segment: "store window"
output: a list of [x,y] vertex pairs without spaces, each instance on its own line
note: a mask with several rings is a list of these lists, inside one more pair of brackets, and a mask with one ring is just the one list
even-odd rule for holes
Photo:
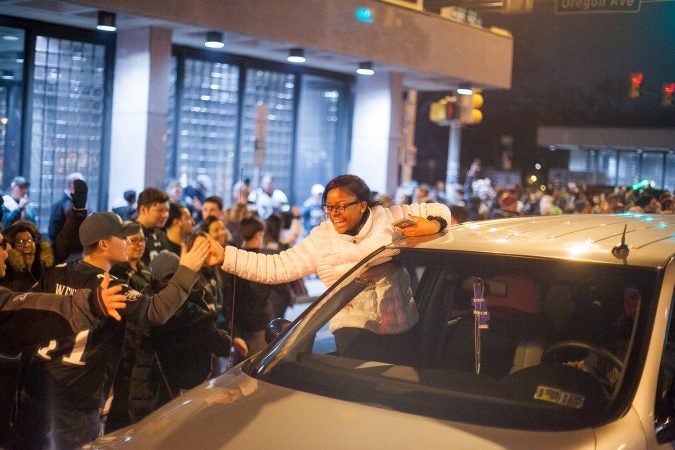
[[[233,183],[237,136],[237,125],[239,94],[239,66],[222,63],[191,59],[184,59],[183,78],[180,90],[176,91],[176,77],[171,80],[173,84],[172,92],[181,92],[177,100],[171,99],[171,105],[178,109],[175,159],[171,161],[173,176],[185,187],[202,175],[207,175],[210,182],[209,194],[217,194],[227,198],[226,194]],[[169,143],[173,141],[173,136],[169,135]],[[175,129],[170,121],[169,125],[171,130]],[[169,114],[173,121],[173,110]]]
[[300,203],[309,196],[312,185],[317,184],[325,184],[336,175],[346,162],[347,155],[345,151],[346,134],[347,89],[346,83],[339,80],[305,74],[302,78],[302,86],[299,105],[298,124],[297,151],[295,157],[294,196],[296,203]]
[[618,175],[617,182],[618,185],[631,186],[639,181],[640,171],[640,154],[635,151],[623,151],[619,153]]
[[675,152],[670,151],[666,156],[665,179],[664,185],[664,189],[675,193]]
[[24,52],[25,34],[23,30],[9,27],[0,27],[0,84],[0,186],[7,188],[13,177],[19,175],[20,165],[20,158],[23,102],[22,100],[23,88]]
[[30,153],[31,202],[38,213],[41,229],[46,229],[51,204],[64,192],[66,175],[72,172],[82,172],[89,186],[88,209],[94,211],[99,210],[99,194],[102,187],[101,168],[104,145],[103,139],[105,124],[105,62],[106,46],[98,44],[44,36],[37,36],[35,41],[34,68],[31,97],[32,115]]
[[253,187],[257,187],[262,176],[267,173],[272,174],[274,187],[283,191],[290,197],[292,184],[293,140],[295,117],[294,104],[296,75],[252,68],[247,70],[245,90],[243,100],[242,131],[240,145],[240,170],[245,178],[251,178]]
[[664,159],[664,153],[660,152],[645,152],[642,154],[641,177],[640,175],[641,180],[650,180],[656,188],[661,189],[663,185],[664,181],[663,167],[665,162]]

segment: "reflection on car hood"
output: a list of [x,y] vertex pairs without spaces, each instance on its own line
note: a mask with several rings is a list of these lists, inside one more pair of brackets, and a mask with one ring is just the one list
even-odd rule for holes
[[365,405],[336,400],[272,385],[252,378],[235,368],[231,371],[204,384],[166,405],[151,416],[135,425],[98,439],[92,448],[139,449],[159,448],[164,449],[198,448],[203,449],[241,449],[264,448],[285,449],[312,448],[414,448],[495,449],[509,447],[518,442],[518,448],[594,448],[594,434],[588,430],[553,433],[478,427],[401,413]]

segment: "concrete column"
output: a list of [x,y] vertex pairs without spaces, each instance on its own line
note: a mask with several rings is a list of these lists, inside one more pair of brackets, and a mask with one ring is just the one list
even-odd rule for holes
[[399,147],[404,105],[402,75],[397,73],[377,73],[372,76],[358,76],[355,90],[355,99],[352,135],[352,151],[349,172],[362,177],[374,192],[394,194],[399,182]]
[[168,102],[168,85],[171,56],[171,31],[166,29],[151,27],[131,30],[118,30],[113,95],[109,196],[109,207],[119,202],[125,189],[134,189],[138,192],[148,186],[163,188],[165,168]]

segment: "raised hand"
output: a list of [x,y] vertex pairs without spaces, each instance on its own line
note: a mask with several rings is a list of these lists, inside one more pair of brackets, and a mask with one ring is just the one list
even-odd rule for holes
[[126,308],[126,304],[127,298],[123,295],[118,293],[123,289],[121,285],[110,287],[108,287],[110,282],[110,276],[106,271],[100,285],[101,289],[101,296],[104,306],[106,314],[120,322],[121,316],[117,310]]

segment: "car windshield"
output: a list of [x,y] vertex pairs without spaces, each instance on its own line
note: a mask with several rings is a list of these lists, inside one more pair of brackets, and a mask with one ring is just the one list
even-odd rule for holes
[[[409,248],[387,249],[360,265],[309,308],[292,327],[251,369],[252,374],[272,384],[339,399],[443,419],[484,425],[541,430],[567,430],[599,425],[623,414],[636,387],[654,313],[658,270],[645,268],[533,258]],[[397,334],[359,333],[356,351],[346,356],[339,351],[328,324],[341,309],[365,300],[377,303],[382,311],[389,296],[411,292],[419,318],[413,327]]]

